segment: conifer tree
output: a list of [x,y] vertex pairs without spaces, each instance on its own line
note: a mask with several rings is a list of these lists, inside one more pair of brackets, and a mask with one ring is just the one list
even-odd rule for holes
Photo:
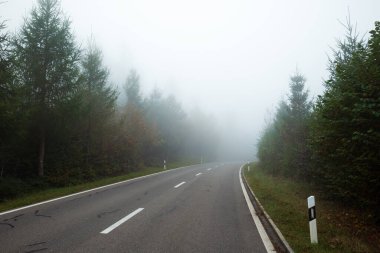
[[59,104],[69,101],[78,89],[77,79],[79,70],[78,66],[80,55],[80,51],[75,44],[73,35],[70,26],[70,21],[63,14],[61,10],[59,1],[55,0],[39,0],[37,5],[26,19],[24,24],[15,41],[15,52],[17,64],[17,74],[19,83],[24,86],[27,93],[27,98],[32,115],[32,119],[35,123],[35,131],[32,135],[38,139],[37,155],[38,159],[37,164],[39,177],[44,175],[44,166],[46,147],[46,139],[48,135],[49,129],[48,125],[50,116]]
[[[103,66],[102,59],[102,54],[99,48],[97,48],[94,41],[90,40],[88,47],[81,62],[81,79],[83,91],[84,117],[86,121],[86,127],[84,135],[85,137],[86,163],[88,164],[91,157],[92,153],[99,155],[102,138],[106,131],[108,123],[113,115],[115,108],[115,102],[117,98],[117,91],[110,84],[108,80],[109,76],[109,70]],[[98,146],[97,151],[92,149],[94,144]]]

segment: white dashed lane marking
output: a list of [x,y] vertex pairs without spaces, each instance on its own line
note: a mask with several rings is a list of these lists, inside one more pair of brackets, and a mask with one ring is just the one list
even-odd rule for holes
[[116,228],[121,225],[125,222],[133,217],[143,210],[145,209],[143,208],[139,208],[137,209],[123,218],[107,228],[101,232],[99,233],[103,234],[107,234],[109,233]]
[[177,188],[186,183],[187,182],[182,182],[180,183],[173,187],[176,188]]

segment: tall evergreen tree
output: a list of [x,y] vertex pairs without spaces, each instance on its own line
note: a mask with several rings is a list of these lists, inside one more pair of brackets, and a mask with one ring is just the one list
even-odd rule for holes
[[154,143],[156,138],[154,129],[148,121],[146,117],[146,112],[142,100],[142,96],[140,90],[140,81],[138,73],[134,70],[131,70],[127,78],[124,88],[127,99],[127,103],[122,114],[121,125],[123,126],[121,139],[123,140],[124,144],[122,148],[124,149],[124,156],[127,157],[127,167],[133,166],[132,169],[139,167],[148,159],[144,157],[145,151],[150,144]]
[[8,34],[2,30],[5,29],[5,23],[0,21],[0,118],[1,125],[0,132],[3,133],[4,131],[5,123],[7,122],[6,118],[8,109],[7,104],[8,100],[12,97],[12,86],[10,82],[11,78],[11,72],[9,48]]
[[78,65],[80,55],[80,51],[75,44],[73,35],[70,28],[70,21],[64,17],[58,0],[39,0],[37,6],[31,11],[15,41],[15,50],[17,65],[17,71],[19,82],[26,87],[28,101],[32,112],[32,117],[36,126],[36,130],[32,135],[38,137],[38,175],[43,177],[47,134],[49,130],[48,126],[49,116],[59,104],[68,101],[74,95],[78,88],[77,79],[79,70]]
[[[85,53],[81,63],[81,81],[83,85],[83,92],[84,114],[86,121],[85,139],[86,159],[86,163],[88,164],[91,157],[92,153],[99,155],[102,139],[105,133],[107,127],[115,109],[115,102],[117,98],[117,91],[108,82],[109,72],[107,68],[103,66],[102,59],[102,54],[99,48],[97,48],[93,40],[90,40],[87,51]],[[98,144],[97,151],[93,150],[93,145]]]
[[283,130],[286,134],[286,143],[285,156],[286,166],[290,171],[291,176],[305,177],[308,164],[307,164],[310,155],[307,144],[308,132],[309,131],[308,126],[311,112],[312,104],[308,97],[308,92],[305,87],[306,78],[297,71],[290,79],[289,111],[289,117],[287,121],[287,127]]
[[132,69],[129,73],[124,87],[126,93],[127,99],[127,103],[132,104],[133,104],[138,107],[140,107],[142,102],[140,87],[140,78],[136,70]]
[[258,157],[262,167],[272,173],[272,175],[284,174],[284,154],[286,143],[285,132],[288,128],[288,124],[290,109],[288,105],[285,101],[281,101],[278,106],[274,117],[273,122],[269,122],[259,140],[258,147]]
[[297,71],[290,79],[291,80],[290,85],[290,94],[289,98],[290,106],[292,117],[298,121],[302,121],[308,118],[310,115],[312,104],[308,97],[308,90],[305,90],[305,88],[306,78],[301,74]]
[[8,34],[2,30],[5,29],[5,23],[0,20],[0,177],[4,176],[3,175],[5,165],[7,158],[12,155],[9,152],[9,145],[10,139],[14,134],[13,130],[16,125],[15,122],[16,117],[14,115],[15,110],[13,101],[15,96],[15,90],[11,83],[11,67],[10,60],[9,47]]
[[160,138],[160,150],[157,154],[162,159],[169,160],[167,159],[173,160],[177,159],[181,149],[185,136],[185,121],[186,115],[181,106],[174,96],[163,97],[159,91],[155,90],[145,104],[145,108],[147,116],[147,119],[152,125],[156,127]]
[[303,178],[307,177],[308,162],[310,158],[308,146],[307,142],[309,130],[309,123],[312,104],[308,97],[308,92],[305,88],[306,79],[298,71],[290,77],[290,93],[287,101],[281,101],[277,110],[274,120],[267,128],[259,141],[258,156],[264,168],[268,169],[274,174],[282,174],[286,176],[293,177]]
[[350,24],[348,24],[346,38],[338,43],[338,50],[334,51],[334,56],[330,63],[330,76],[326,83],[326,91],[317,101],[312,127],[312,133],[311,144],[313,149],[314,161],[319,172],[320,179],[332,195],[343,199],[358,200],[365,206],[379,207],[380,177],[379,163],[380,151],[379,145],[380,139],[380,67],[379,62],[380,48],[379,44],[380,38],[380,23],[376,22],[375,27],[367,44],[361,40]]

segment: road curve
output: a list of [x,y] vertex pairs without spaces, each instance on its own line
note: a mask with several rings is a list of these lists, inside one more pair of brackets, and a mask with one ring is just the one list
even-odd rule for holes
[[239,179],[240,163],[212,164],[195,165],[166,172],[91,191],[13,212],[0,215],[0,252],[267,252],[253,219],[244,197]]

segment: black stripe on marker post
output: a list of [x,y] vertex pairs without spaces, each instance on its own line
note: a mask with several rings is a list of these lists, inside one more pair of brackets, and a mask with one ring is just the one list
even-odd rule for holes
[[309,221],[313,221],[312,220],[316,219],[316,209],[314,205],[313,207],[309,208],[308,211],[309,217]]

